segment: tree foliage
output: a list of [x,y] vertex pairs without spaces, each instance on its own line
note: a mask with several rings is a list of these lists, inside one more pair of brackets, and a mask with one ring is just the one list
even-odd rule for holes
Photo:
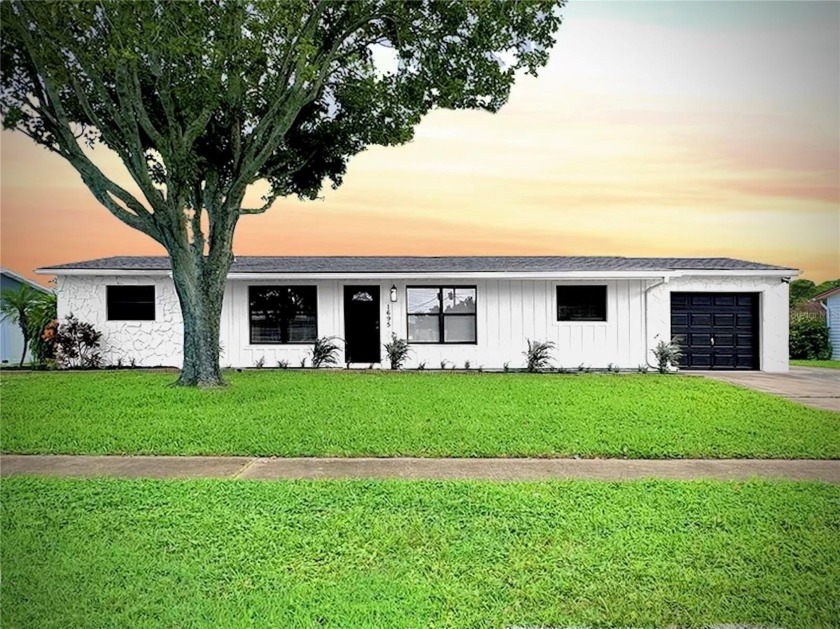
[[[329,1],[325,0],[209,0],[204,2],[118,1],[29,2],[9,0],[0,4],[0,110],[5,128],[16,129],[69,161],[95,196],[116,217],[162,244],[169,254],[185,325],[183,382],[218,379],[218,324],[224,280],[232,260],[232,237],[240,216],[265,212],[278,197],[293,195],[308,199],[317,196],[325,180],[340,186],[350,158],[370,145],[396,145],[409,141],[422,116],[434,108],[498,110],[506,101],[518,73],[535,74],[547,61],[563,0],[493,2],[486,0],[455,2],[384,0]],[[105,145],[117,154],[140,192],[138,196],[103,173],[84,146]],[[259,206],[242,207],[248,187],[264,180],[270,187]],[[213,361],[215,373],[205,373]]]
[[813,281],[805,279],[797,279],[790,282],[789,287],[789,302],[791,308],[811,298],[815,293],[814,291],[816,287],[815,283]]
[[[559,19],[551,2],[323,2],[270,2],[77,2],[47,3],[5,2],[2,6],[2,111],[5,126],[17,129],[70,160],[101,200],[123,220],[162,241],[180,226],[168,224],[168,208],[210,210],[220,205],[245,213],[261,210],[239,208],[247,186],[263,179],[271,183],[270,199],[291,194],[314,197],[326,178],[340,185],[348,158],[371,144],[393,145],[409,141],[420,118],[434,107],[498,110],[507,98],[518,69],[533,74],[546,60]],[[117,153],[144,195],[138,200],[102,175],[82,152],[78,142],[102,143]],[[397,67],[385,72],[375,63],[375,52],[394,57]]]
[[840,286],[840,279],[830,280],[825,281],[817,286],[813,281],[805,279],[798,279],[790,282],[789,295],[790,307],[792,308],[803,303],[824,292]]
[[23,282],[17,289],[5,288],[0,295],[0,320],[6,320],[19,327],[24,340],[22,354],[18,365],[22,367],[26,356],[26,351],[32,340],[40,336],[43,331],[43,326],[45,317],[52,315],[55,309],[55,296],[50,293],[45,293],[35,289]]

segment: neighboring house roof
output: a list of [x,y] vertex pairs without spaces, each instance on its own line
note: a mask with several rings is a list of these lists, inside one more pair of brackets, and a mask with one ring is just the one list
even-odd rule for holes
[[828,290],[814,296],[810,301],[822,301],[827,299],[835,295],[840,294],[840,286],[836,287]]
[[15,272],[5,268],[0,268],[0,275],[4,275],[21,283],[26,284],[35,289],[45,293],[50,293],[54,291],[37,283],[22,276]]
[[[388,256],[351,256],[309,257],[237,256],[231,268],[230,273],[375,273],[454,273],[567,272],[590,271],[598,272],[651,271],[790,271],[797,274],[795,270],[784,267],[727,258],[659,258],[535,256],[531,257],[509,256],[450,256],[442,257]],[[56,265],[39,269],[38,273],[51,273],[57,271],[165,271],[171,269],[168,257],[139,257],[113,257]]]

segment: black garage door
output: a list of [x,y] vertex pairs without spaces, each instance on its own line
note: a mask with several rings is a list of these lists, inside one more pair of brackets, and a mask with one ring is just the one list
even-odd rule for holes
[[680,367],[686,369],[740,369],[747,370],[759,368],[758,349],[758,293],[708,293],[674,292],[671,296],[671,334],[678,339],[684,352]]

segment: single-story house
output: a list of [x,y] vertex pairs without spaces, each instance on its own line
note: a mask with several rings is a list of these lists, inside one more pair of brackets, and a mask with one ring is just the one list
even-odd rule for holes
[[830,340],[832,347],[832,359],[836,360],[840,360],[840,287],[836,287],[819,294],[812,298],[812,301],[816,301],[822,304],[826,311],[826,324],[828,327]]
[[[19,326],[7,319],[3,319],[0,323],[0,361],[4,364],[18,364],[24,349],[24,339]],[[0,268],[0,292],[9,289],[17,291],[21,285],[27,285],[38,291],[46,293],[50,292],[48,289],[6,268]],[[24,362],[28,362],[32,358],[27,347]]]
[[[334,336],[345,341],[343,363],[353,366],[386,365],[383,346],[394,335],[411,343],[408,368],[423,363],[434,369],[444,360],[450,366],[495,369],[524,366],[526,339],[553,341],[555,366],[634,369],[652,362],[651,350],[659,340],[678,337],[686,353],[681,365],[685,369],[731,369],[779,372],[788,370],[788,283],[797,269],[723,258],[526,257],[237,257],[230,271],[225,292],[221,328],[222,366],[250,367],[262,360],[267,367],[284,360],[296,367],[308,353],[315,338]],[[39,273],[56,275],[59,317],[72,313],[102,331],[103,358],[110,363],[135,361],[138,366],[181,365],[182,355],[182,319],[167,257],[115,257],[40,268]]]

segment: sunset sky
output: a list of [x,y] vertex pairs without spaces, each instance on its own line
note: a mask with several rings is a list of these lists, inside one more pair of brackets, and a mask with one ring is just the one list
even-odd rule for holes
[[[815,282],[840,276],[840,2],[592,2],[570,1],[549,64],[538,78],[522,77],[501,113],[436,111],[422,121],[411,144],[393,148],[374,147],[352,160],[343,186],[317,201],[280,200],[268,214],[242,219],[233,249],[237,255],[448,254],[687,256],[729,256],[795,267]],[[3,132],[0,201],[0,260],[3,266],[45,282],[31,272],[35,267],[102,256],[164,253],[153,241],[121,224],[94,200],[71,167],[18,133]],[[99,161],[113,166],[113,159],[98,149]]]

